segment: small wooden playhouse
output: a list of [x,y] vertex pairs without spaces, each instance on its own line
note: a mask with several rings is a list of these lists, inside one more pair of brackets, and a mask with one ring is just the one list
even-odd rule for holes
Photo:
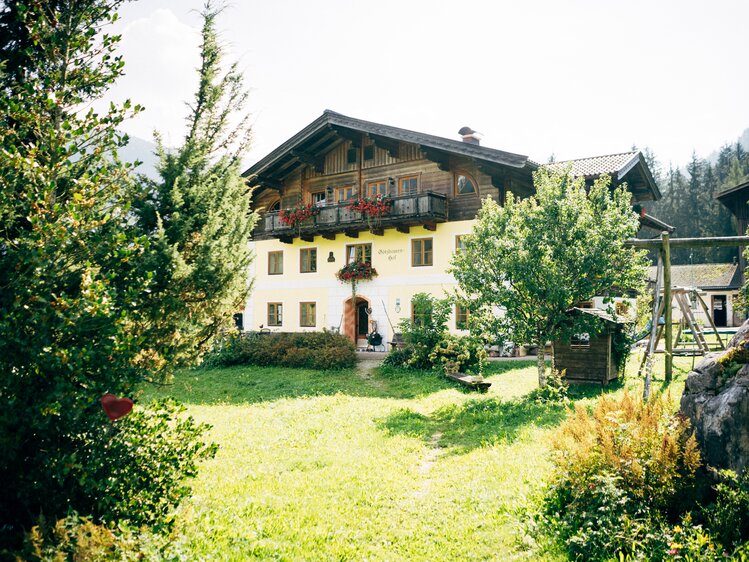
[[560,371],[566,371],[565,380],[570,383],[594,383],[605,385],[618,378],[620,374],[617,364],[617,353],[615,339],[622,334],[626,328],[626,319],[615,317],[603,310],[594,308],[572,308],[568,314],[586,314],[595,317],[596,321],[602,324],[598,335],[578,334],[571,338],[569,342],[558,340],[553,343],[556,369]]

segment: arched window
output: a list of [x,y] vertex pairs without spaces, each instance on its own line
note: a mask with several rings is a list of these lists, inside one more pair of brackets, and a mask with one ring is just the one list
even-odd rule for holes
[[477,184],[474,179],[470,175],[462,173],[455,173],[455,195],[457,196],[477,193]]
[[281,203],[280,199],[268,206],[268,210],[269,212],[276,211],[280,211],[281,207]]

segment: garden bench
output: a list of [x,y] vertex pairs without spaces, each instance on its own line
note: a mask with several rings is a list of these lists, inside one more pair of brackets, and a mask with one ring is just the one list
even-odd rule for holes
[[481,392],[486,392],[492,383],[486,381],[480,376],[467,375],[462,373],[447,373],[446,376],[451,379],[456,381],[465,386]]

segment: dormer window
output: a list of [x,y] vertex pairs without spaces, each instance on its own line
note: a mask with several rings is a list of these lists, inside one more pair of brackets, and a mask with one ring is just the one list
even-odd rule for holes
[[477,185],[474,179],[470,176],[466,174],[459,173],[455,175],[455,195],[458,196],[462,195],[473,194],[477,192]]

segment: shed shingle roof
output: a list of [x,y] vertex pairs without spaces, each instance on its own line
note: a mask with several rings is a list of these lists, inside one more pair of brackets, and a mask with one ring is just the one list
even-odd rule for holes
[[[738,289],[740,285],[740,278],[737,264],[729,263],[713,264],[671,265],[671,272],[672,286],[691,287],[707,290],[723,290]],[[649,273],[649,279],[654,282],[657,272],[656,267],[651,267]]]

